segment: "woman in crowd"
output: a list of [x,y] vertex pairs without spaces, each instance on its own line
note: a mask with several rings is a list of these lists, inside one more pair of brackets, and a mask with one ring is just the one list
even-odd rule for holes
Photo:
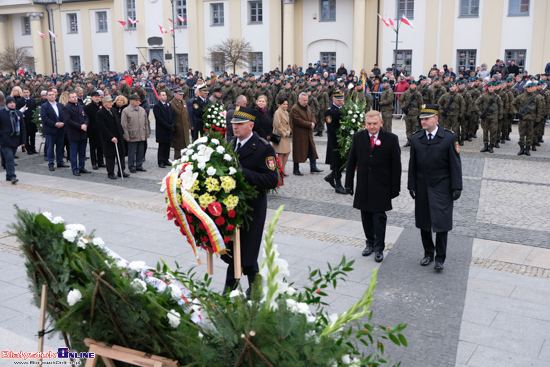
[[259,136],[267,140],[270,140],[270,136],[272,132],[273,128],[272,121],[267,112],[267,97],[264,95],[260,95],[256,100],[256,104],[255,108],[256,112],[256,119],[254,124],[253,131],[257,132]]
[[283,171],[285,177],[289,175],[286,172],[286,164],[288,160],[291,149],[290,142],[291,128],[290,130],[288,107],[288,100],[286,97],[282,97],[277,101],[279,106],[274,115],[273,124],[273,133],[281,137],[279,143],[272,142],[275,151],[278,155]]
[[10,96],[12,96],[15,100],[16,104],[20,97],[21,99],[23,94],[22,92],[22,88],[18,86],[14,86],[12,89]]
[[68,103],[69,99],[69,93],[68,91],[63,91],[59,97],[59,103],[63,105],[64,106]]

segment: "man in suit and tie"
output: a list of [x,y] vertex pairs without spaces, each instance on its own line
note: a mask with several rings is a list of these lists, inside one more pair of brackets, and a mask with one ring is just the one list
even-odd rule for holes
[[33,115],[35,110],[37,106],[35,99],[31,97],[31,93],[29,87],[24,86],[22,90],[24,96],[16,101],[16,108],[22,112],[24,116],[27,140],[25,146],[26,150],[29,155],[36,154],[35,139],[36,134],[37,130],[36,126],[33,121]]
[[[458,139],[452,131],[445,129],[438,125],[438,105],[423,105],[420,116],[422,129],[411,137],[411,144],[408,180],[408,188],[411,196],[415,201],[415,211],[416,227],[421,230],[421,237],[424,249],[424,256],[421,262],[421,266],[426,266],[435,259],[435,270],[440,272],[444,268],[443,264],[446,258],[447,236],[452,227],[453,202],[461,196],[462,184],[462,173]],[[432,236],[432,232],[436,233],[435,247]]]
[[173,111],[171,105],[167,101],[167,95],[165,91],[159,91],[159,101],[154,105],[153,109],[156,125],[156,142],[159,144],[158,149],[157,161],[160,168],[164,168],[171,165],[169,160],[171,143],[173,139],[173,135],[175,130]]
[[[345,187],[347,192],[351,195],[355,193],[353,207],[361,211],[361,217],[366,239],[366,247],[361,255],[368,256],[375,251],[375,262],[383,262],[383,252],[385,248],[385,237],[387,218],[386,212],[392,209],[391,200],[398,196],[400,191],[401,169],[400,147],[397,135],[382,129],[383,122],[381,113],[375,110],[370,110],[365,117],[366,130],[359,131],[354,135],[348,159]],[[357,170],[357,182],[355,192],[353,188],[353,184],[356,168]]]
[[63,106],[56,102],[56,93],[53,88],[48,91],[47,97],[48,101],[42,105],[40,113],[43,124],[43,130],[46,140],[46,146],[48,165],[50,171],[55,171],[55,162],[57,162],[57,167],[70,167],[63,163],[64,136],[65,132],[65,125],[63,121]]

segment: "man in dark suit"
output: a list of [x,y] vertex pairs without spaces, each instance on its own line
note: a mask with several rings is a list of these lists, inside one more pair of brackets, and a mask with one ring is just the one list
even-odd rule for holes
[[[278,176],[276,170],[276,154],[273,148],[268,142],[253,131],[254,119],[253,110],[245,107],[240,107],[235,113],[232,121],[234,136],[231,140],[235,147],[235,151],[238,155],[241,169],[246,181],[257,188],[259,196],[247,202],[251,209],[253,219],[249,224],[248,229],[242,228],[240,232],[241,244],[241,261],[243,272],[247,276],[249,284],[247,294],[249,298],[252,284],[259,270],[257,259],[262,241],[267,207],[267,196],[266,191],[276,188],[278,183]],[[234,277],[234,267],[233,259],[227,255],[221,255],[222,260],[229,264],[227,272],[224,290],[224,294],[238,286],[238,282]],[[228,245],[228,249],[232,250],[232,241]]]
[[130,174],[125,172],[125,151],[123,141],[124,143],[124,132],[121,123],[112,107],[113,107],[113,100],[111,96],[105,96],[103,99],[103,108],[98,111],[96,115],[96,120],[98,124],[101,136],[101,140],[106,162],[106,166],[108,174],[108,178],[113,179],[117,179],[117,175],[114,174],[115,162],[115,158],[119,161],[118,173],[118,177],[130,177]]
[[65,132],[65,125],[63,121],[63,106],[56,102],[56,93],[54,89],[50,89],[47,95],[48,101],[42,105],[40,113],[43,124],[43,130],[46,140],[46,147],[49,170],[54,172],[54,159],[57,163],[57,167],[70,167],[63,163],[64,136]]
[[[420,115],[422,129],[412,136],[411,141],[408,181],[408,188],[411,196],[415,201],[415,211],[416,227],[421,230],[421,236],[424,249],[424,257],[421,262],[421,266],[426,266],[435,259],[434,269],[441,272],[446,257],[447,239],[448,231],[452,230],[453,201],[460,197],[462,188],[462,173],[458,139],[454,133],[438,125],[438,105],[424,105]],[[436,242],[434,247],[432,231],[436,233]]]
[[343,164],[340,152],[337,135],[340,128],[340,121],[342,113],[341,109],[344,104],[344,94],[340,91],[336,91],[333,95],[333,100],[326,111],[324,113],[324,117],[327,124],[327,147],[325,163],[330,165],[331,173],[324,178],[335,190],[336,193],[342,194],[346,194],[346,191],[341,183],[341,167]]
[[203,123],[202,118],[204,111],[205,107],[209,104],[208,95],[208,86],[205,84],[199,87],[199,88],[196,96],[192,98],[188,101],[187,106],[190,118],[191,127],[192,141],[195,141],[199,136],[199,132],[202,136],[204,134],[203,129]]
[[15,185],[18,181],[15,172],[15,164],[14,160],[16,149],[20,146],[24,147],[26,139],[25,125],[22,113],[16,109],[16,103],[14,98],[9,95],[6,99],[6,103],[5,107],[0,109],[0,149],[2,157],[2,163],[6,171],[6,181],[10,181]]
[[79,176],[83,173],[89,173],[91,172],[85,169],[85,162],[87,139],[87,135],[88,119],[84,111],[84,105],[79,104],[77,93],[73,92],[69,94],[69,100],[68,102],[63,110],[63,117],[66,124],[68,138],[70,145],[70,156],[71,168],[74,176]]
[[35,145],[35,141],[37,129],[33,121],[33,115],[35,110],[37,106],[35,99],[31,97],[31,93],[29,87],[24,87],[22,91],[23,91],[23,97],[17,100],[15,108],[23,112],[26,131],[27,140],[25,146],[28,154],[31,155],[37,153]]
[[96,115],[99,110],[102,109],[102,103],[100,99],[98,91],[92,91],[90,95],[92,102],[85,106],[84,110],[88,118],[88,128],[87,132],[89,140],[90,150],[90,157],[92,165],[92,169],[96,170],[100,167],[105,167],[101,142],[101,133],[96,119]]
[[353,184],[355,172],[357,168],[357,181],[354,199],[353,207],[361,211],[361,217],[366,239],[366,247],[363,251],[362,256],[369,256],[374,250],[376,263],[383,261],[383,252],[385,248],[385,237],[387,218],[386,212],[392,209],[391,200],[399,195],[401,176],[401,163],[399,142],[397,135],[386,131],[382,128],[382,116],[380,112],[373,110],[367,113],[365,118],[366,130],[360,131],[354,135],[348,159],[345,184],[346,190],[350,195],[354,195]]
[[173,135],[175,130],[173,110],[169,103],[167,101],[167,95],[165,91],[159,91],[159,101],[154,105],[153,110],[155,118],[156,132],[156,142],[159,144],[157,158],[158,164],[161,169],[171,165],[169,160],[171,143],[173,139]]

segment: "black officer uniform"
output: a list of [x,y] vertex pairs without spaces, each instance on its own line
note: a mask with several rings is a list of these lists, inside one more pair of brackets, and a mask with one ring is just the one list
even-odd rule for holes
[[[191,125],[193,129],[191,133],[192,135],[192,142],[199,138],[199,131],[203,136],[204,130],[202,118],[204,111],[205,107],[210,103],[208,98],[204,99],[199,96],[195,96],[187,102],[187,106],[189,114]],[[199,89],[202,92],[208,93],[208,89],[206,85],[205,85]]]
[[[238,148],[239,140],[233,136],[230,141],[237,147],[236,152],[238,156],[241,169],[246,181],[257,188],[259,196],[246,202],[252,208],[250,213],[253,218],[248,228],[241,228],[240,232],[241,246],[241,261],[243,274],[247,275],[250,287],[251,286],[259,269],[257,261],[263,235],[267,206],[267,195],[266,191],[276,188],[278,184],[277,168],[274,148],[264,139],[259,137],[256,132],[252,132],[251,138]],[[224,293],[237,287],[238,283],[234,276],[234,267],[233,258],[227,255],[221,255],[222,260],[228,264]],[[241,107],[235,114],[232,121],[233,124],[254,121],[250,109]],[[227,247],[232,254],[233,243],[229,242]],[[251,291],[249,287],[247,294]]]
[[[335,188],[335,192],[341,194],[347,194],[341,183],[342,174],[340,170],[343,163],[341,158],[337,134],[340,128],[340,121],[342,114],[341,107],[336,106],[332,101],[325,113],[325,119],[327,126],[327,147],[325,164],[329,164],[332,172],[324,178],[331,186]],[[344,97],[342,92],[336,91],[332,96],[338,100],[343,100]]]
[[158,149],[157,159],[159,167],[164,168],[167,166],[171,166],[169,159],[171,142],[172,142],[175,129],[174,124],[174,116],[172,108],[169,102],[164,103],[159,100],[154,106],[153,109],[156,125],[156,142],[159,144]]
[[[459,198],[462,188],[462,173],[458,139],[454,133],[438,125],[435,135],[429,139],[427,130],[420,130],[411,137],[411,145],[408,180],[408,188],[415,202],[415,211],[416,227],[420,229],[425,253],[421,265],[426,266],[434,259],[434,248],[435,252],[436,270],[442,270],[446,256],[447,238],[448,231],[452,230],[453,201]],[[438,114],[438,105],[425,105],[421,112],[420,119],[427,118]],[[436,232],[436,242],[434,247],[431,231]]]

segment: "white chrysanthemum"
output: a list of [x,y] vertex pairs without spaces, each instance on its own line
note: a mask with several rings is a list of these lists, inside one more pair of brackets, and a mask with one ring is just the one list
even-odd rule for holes
[[225,152],[225,148],[222,146],[217,146],[216,149],[217,153],[222,154]]
[[181,161],[185,163],[188,162],[189,159],[187,155],[183,155],[181,158]]
[[200,170],[204,170],[206,168],[206,164],[205,162],[201,162],[197,164],[197,166]]
[[353,120],[352,118],[352,122],[355,123],[356,121],[355,117]]
[[88,243],[88,240],[82,237],[79,237],[77,244],[77,248],[78,247],[83,249],[86,248],[86,244]]
[[191,156],[191,160],[196,161],[198,156],[198,155],[199,154],[195,153]]
[[170,326],[173,328],[177,328],[180,323],[181,319],[181,315],[173,309],[171,309],[169,313],[168,311],[167,317],[169,321]]
[[194,151],[192,149],[188,149],[190,150],[187,150],[185,154],[186,156],[190,156],[194,154]]
[[181,289],[176,285],[174,284],[169,284],[168,287],[169,290],[172,298],[177,301],[181,299],[182,293]]
[[51,212],[43,212],[42,215],[44,215],[49,221],[50,219],[50,223],[53,219],[52,214]]
[[[84,234],[86,231],[86,229],[84,225],[80,224],[69,224],[64,227],[67,229],[71,230],[81,233],[79,234]],[[55,218],[54,219],[55,221]]]
[[232,161],[232,157],[228,154],[224,154],[223,159],[226,161]]
[[204,143],[208,142],[208,137],[206,136],[204,136],[202,137],[198,139],[197,139],[196,143]]
[[237,296],[241,296],[244,294],[238,289],[234,289],[236,290],[231,291],[229,295],[230,298],[239,297]]
[[220,144],[219,140],[214,138],[215,139],[211,139],[211,142],[215,144],[215,145],[219,145]]
[[210,166],[207,170],[207,174],[210,176],[212,176],[216,174],[216,169],[214,167]]
[[69,305],[69,306],[73,306],[77,303],[82,299],[82,295],[80,291],[77,289],[73,289],[68,293],[67,297],[67,301]]
[[310,314],[311,312],[307,303],[306,303],[301,302],[296,304],[297,312],[301,314]]
[[229,175],[232,175],[236,173],[237,171],[234,167],[230,167],[229,170]]
[[68,229],[63,232],[63,236],[66,240],[70,242],[74,242],[78,234],[76,231],[69,229]]
[[95,237],[92,241],[94,245],[98,246],[99,247],[100,247],[106,244],[105,243],[100,237]]
[[127,261],[120,259],[119,259],[115,261],[115,265],[120,268],[126,268],[128,265]]
[[292,312],[296,312],[296,306],[297,302],[293,299],[286,299],[286,304],[288,309]]
[[287,291],[286,292],[287,295],[289,296],[293,296],[296,292],[296,290],[292,287],[288,287]]
[[147,267],[146,266],[146,263],[143,261],[133,261],[129,263],[128,266],[131,270],[133,270],[137,272],[141,272],[143,268]]
[[65,223],[65,221],[62,217],[58,216],[57,216],[50,221],[54,224]]
[[145,292],[147,289],[147,283],[142,280],[137,278],[133,280],[132,281],[130,284],[136,291],[136,293],[140,294],[145,293]]
[[351,363],[351,360],[349,355],[347,354],[345,355],[343,355],[341,359],[343,364],[348,365]]

